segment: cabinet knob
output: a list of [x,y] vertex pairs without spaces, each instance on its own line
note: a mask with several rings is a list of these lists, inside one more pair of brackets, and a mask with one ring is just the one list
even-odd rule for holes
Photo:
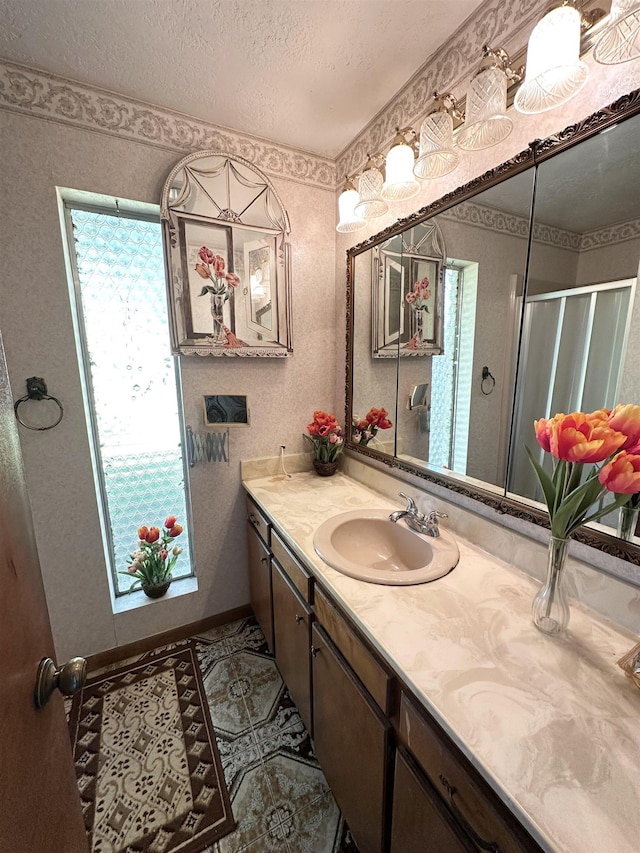
[[259,526],[259,524],[258,520],[254,514],[249,512],[248,519],[255,527]]
[[264,557],[260,558],[260,563],[264,563],[265,565],[268,561],[268,559],[266,556],[262,556]]
[[300,615],[295,615],[295,618],[296,624],[299,624],[304,621],[304,617]]
[[310,649],[311,654],[314,658],[320,653],[321,649],[312,645]]

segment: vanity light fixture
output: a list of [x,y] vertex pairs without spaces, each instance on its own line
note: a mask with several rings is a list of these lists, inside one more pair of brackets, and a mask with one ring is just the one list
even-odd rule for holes
[[636,0],[612,0],[609,23],[598,40],[594,48],[593,55],[595,61],[602,64],[617,64],[632,60],[640,57],[640,2]]
[[415,157],[414,152],[414,144],[410,144],[407,140],[407,135],[411,135],[413,143],[416,135],[414,130],[410,127],[405,129],[396,128],[396,135],[386,156],[385,167],[386,178],[382,190],[382,198],[386,200],[397,201],[409,199],[417,195],[420,189],[420,185],[414,176],[413,170]]
[[565,0],[565,4],[552,10],[539,21],[532,31],[528,44],[525,79],[515,96],[514,106],[517,111],[526,114],[537,114],[548,111],[564,104],[577,94],[586,83],[588,72],[586,64],[580,60],[580,43],[582,20],[580,13],[570,0]]
[[339,216],[339,222],[335,229],[341,233],[351,233],[363,228],[367,222],[355,213],[355,208],[360,199],[359,194],[350,178],[347,176],[344,186],[338,200]]
[[516,70],[511,67],[509,56],[502,48],[495,50],[483,45],[483,60],[470,85],[466,101],[466,120],[457,137],[458,146],[464,150],[477,150],[491,147],[501,142],[509,136],[513,127],[513,122],[507,115],[507,88],[509,83],[519,82],[524,74],[524,67]]
[[415,175],[422,179],[432,179],[441,177],[454,170],[459,161],[459,154],[454,150],[453,129],[453,120],[454,116],[460,119],[465,118],[455,98],[449,93],[439,94],[436,90],[433,95],[434,103],[431,110],[421,125],[419,155],[413,170]]
[[382,196],[384,177],[376,161],[381,159],[382,155],[368,155],[368,160],[359,178],[358,189],[360,200],[354,211],[356,215],[368,220],[384,215],[388,210],[388,205]]

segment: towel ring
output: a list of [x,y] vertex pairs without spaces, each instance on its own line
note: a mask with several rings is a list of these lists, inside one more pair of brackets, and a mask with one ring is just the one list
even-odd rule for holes
[[[60,423],[63,417],[64,411],[63,407],[59,399],[47,393],[47,387],[43,378],[37,377],[31,377],[26,380],[27,390],[27,394],[16,401],[14,405],[14,410],[15,416],[19,423],[26,428],[37,431],[44,431],[52,429]],[[21,419],[19,412],[19,405],[28,400],[51,400],[56,403],[59,408],[59,413],[57,418],[51,425],[40,427],[31,426]]]
[[483,395],[488,396],[492,393],[495,387],[496,382],[488,367],[484,366],[482,370],[481,391]]

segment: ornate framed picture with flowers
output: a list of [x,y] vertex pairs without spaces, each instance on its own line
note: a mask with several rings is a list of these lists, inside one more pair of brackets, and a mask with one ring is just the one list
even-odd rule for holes
[[290,278],[289,219],[270,180],[249,162],[223,153],[204,151],[189,155],[176,165],[165,182],[161,203],[172,351],[181,355],[286,357],[292,352]]
[[388,358],[437,355],[443,352],[442,336],[443,332],[442,315],[443,302],[442,264],[440,259],[411,253],[411,251],[396,251],[394,247],[386,247],[374,252],[374,275],[372,325],[372,354],[374,358]]

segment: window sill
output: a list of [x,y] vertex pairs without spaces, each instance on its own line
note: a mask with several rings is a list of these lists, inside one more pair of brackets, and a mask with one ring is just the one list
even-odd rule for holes
[[126,612],[157,603],[162,602],[178,597],[198,591],[198,585],[196,577],[188,577],[179,579],[172,582],[166,594],[161,599],[150,599],[142,590],[138,590],[130,594],[119,596],[112,601],[112,612],[115,614]]

